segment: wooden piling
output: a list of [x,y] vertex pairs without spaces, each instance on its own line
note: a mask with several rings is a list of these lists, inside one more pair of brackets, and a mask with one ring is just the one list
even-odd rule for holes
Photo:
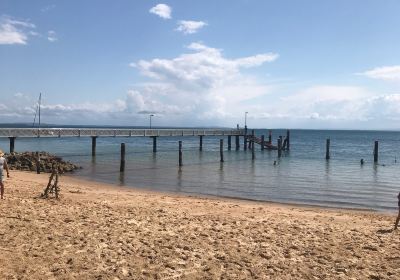
[[231,135],[228,135],[228,150],[231,150]]
[[179,166],[181,167],[183,165],[182,156],[182,141],[179,141]]
[[220,139],[220,162],[224,162],[223,146],[223,139]]
[[379,153],[378,148],[378,141],[375,141],[374,144],[374,163],[377,163],[378,161],[378,151]]
[[330,138],[326,139],[326,160],[329,160],[330,158],[330,139],[328,139]]
[[255,131],[256,130],[252,129],[252,138],[251,145],[251,149],[254,150],[255,138]]
[[281,137],[277,139],[278,153],[278,157],[280,158],[282,154],[282,139]]
[[286,150],[288,150],[289,152],[290,148],[290,132],[291,131],[287,130],[286,135]]
[[15,141],[16,137],[9,137],[10,145],[10,153],[14,153],[15,149]]
[[268,139],[269,144],[272,144],[272,132],[273,131],[269,130],[269,134]]
[[203,136],[198,136],[200,137],[199,140],[199,151],[202,151],[203,149]]
[[121,148],[120,163],[120,172],[124,172],[125,170],[125,143],[121,143]]
[[252,145],[251,143],[252,147],[252,150],[251,148],[252,154],[252,160],[255,160],[255,156],[254,141],[254,136],[251,141]]
[[91,136],[92,140],[92,157],[95,157],[96,155],[96,144],[97,136]]
[[247,126],[245,126],[244,142],[244,149],[246,152],[247,148],[247,139],[248,141],[247,136]]
[[265,140],[264,135],[261,135],[261,150],[263,151],[264,150],[264,146]]
[[157,137],[155,136],[152,137],[153,141],[153,153],[156,153],[157,151]]
[[235,149],[238,150],[240,149],[239,135],[236,135],[235,138],[235,145],[236,145]]

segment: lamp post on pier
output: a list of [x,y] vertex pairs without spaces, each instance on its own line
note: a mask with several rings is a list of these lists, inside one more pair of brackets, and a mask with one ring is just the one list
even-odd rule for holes
[[247,128],[247,116],[248,112],[245,112],[245,128]]
[[149,115],[150,125],[150,130],[152,127],[152,118],[154,115],[155,114],[151,114]]

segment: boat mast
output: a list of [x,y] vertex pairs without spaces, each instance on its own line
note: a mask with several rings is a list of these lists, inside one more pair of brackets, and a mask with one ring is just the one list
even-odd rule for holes
[[39,124],[38,122],[39,128],[40,131],[41,121],[41,92],[39,96],[38,109],[38,118]]

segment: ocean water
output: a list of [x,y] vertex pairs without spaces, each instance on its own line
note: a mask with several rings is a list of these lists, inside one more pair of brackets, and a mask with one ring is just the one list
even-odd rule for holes
[[[199,137],[158,137],[158,152],[152,153],[152,139],[145,137],[97,138],[97,154],[95,158],[91,158],[91,138],[17,138],[15,147],[16,151],[45,151],[57,154],[83,167],[72,175],[120,185],[163,191],[279,202],[348,208],[372,209],[382,211],[394,211],[397,206],[397,195],[400,190],[400,132],[378,131],[302,130],[291,130],[291,150],[283,153],[282,157],[278,160],[277,151],[261,151],[260,146],[255,144],[255,161],[251,160],[251,150],[243,151],[243,137],[240,138],[241,149],[235,152],[235,138],[232,137],[232,151],[227,151],[227,137],[224,138],[225,149],[224,153],[225,163],[219,163],[219,137],[203,137],[203,152],[199,151]],[[120,143],[126,143],[126,170],[122,175],[119,171]],[[325,161],[325,138],[331,138],[331,160]],[[178,167],[178,140],[183,140],[183,167]],[[375,140],[379,140],[379,164],[373,164],[373,149]],[[0,147],[7,152],[9,145],[8,139],[0,139]],[[273,130],[273,143],[279,135],[287,135],[285,130]],[[267,130],[256,130],[257,135],[268,134]],[[360,166],[361,157],[366,162]]]

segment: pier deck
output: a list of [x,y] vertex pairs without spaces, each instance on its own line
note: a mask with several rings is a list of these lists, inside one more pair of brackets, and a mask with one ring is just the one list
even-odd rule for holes
[[43,128],[39,129],[35,128],[0,128],[0,137],[45,137],[144,137],[181,136],[245,136],[245,129],[116,129],[78,128]]

